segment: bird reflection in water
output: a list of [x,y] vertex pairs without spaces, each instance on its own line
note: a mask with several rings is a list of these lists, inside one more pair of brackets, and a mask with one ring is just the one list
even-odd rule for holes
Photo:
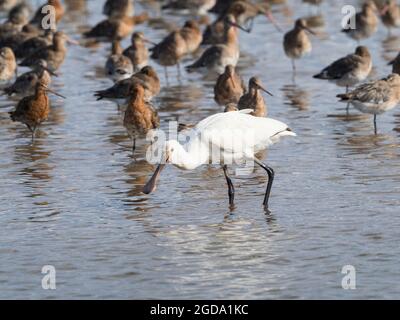
[[159,98],[160,102],[160,106],[164,112],[168,112],[172,111],[179,110],[187,112],[188,109],[194,109],[200,102],[204,97],[204,93],[202,88],[194,85],[189,84],[187,85],[183,85],[166,87],[163,91]]
[[292,106],[302,111],[308,110],[310,106],[310,94],[307,90],[303,89],[298,86],[293,84],[294,85],[285,85],[282,89],[283,94],[284,92],[285,100],[285,104],[288,105]]
[[[15,146],[14,153],[14,163],[16,167],[20,168],[18,174],[21,176],[27,178],[22,180],[23,184],[28,186],[35,190],[29,196],[33,197],[38,196],[37,193],[41,193],[46,184],[52,180],[51,173],[55,167],[47,162],[51,154],[51,151],[47,149],[44,143],[45,139],[39,138],[32,144],[19,144]],[[40,197],[43,194],[39,194]]]

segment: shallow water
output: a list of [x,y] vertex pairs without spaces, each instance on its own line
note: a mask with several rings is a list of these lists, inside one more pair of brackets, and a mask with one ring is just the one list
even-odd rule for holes
[[[353,109],[350,118],[345,118],[345,108],[334,96],[344,90],[332,84],[315,80],[311,77],[328,63],[354,50],[356,44],[337,31],[340,27],[342,1],[326,1],[322,7],[324,27],[317,29],[319,35],[313,38],[314,52],[299,63],[296,85],[292,81],[290,62],[283,56],[282,37],[264,17],[257,17],[252,34],[240,34],[242,54],[239,71],[246,80],[251,76],[258,75],[275,97],[267,97],[270,116],[288,123],[299,134],[297,138],[285,140],[271,149],[266,160],[277,172],[271,200],[271,214],[266,215],[261,205],[266,182],[265,172],[258,169],[250,177],[235,177],[237,208],[231,213],[227,204],[227,190],[222,171],[216,167],[203,167],[191,172],[183,172],[169,166],[163,174],[158,191],[152,196],[141,195],[141,189],[154,168],[144,160],[145,143],[140,141],[136,161],[131,156],[130,142],[121,121],[121,115],[112,103],[95,101],[92,92],[112,84],[100,74],[110,46],[104,45],[88,48],[71,46],[59,77],[54,80],[54,88],[69,99],[63,101],[53,95],[51,115],[32,146],[26,127],[9,121],[8,113],[16,102],[0,97],[0,298],[171,298],[198,299],[340,298],[398,298],[400,291],[399,248],[400,164],[399,160],[400,112],[395,110],[378,117],[379,135],[374,136],[371,116],[361,115]],[[201,76],[183,73],[181,84],[176,80],[176,68],[170,69],[170,85],[166,86],[163,69],[152,63],[160,74],[163,90],[154,103],[159,109],[164,128],[170,120],[192,123],[221,110],[212,100],[212,82],[203,81]],[[400,49],[400,38],[386,40],[386,31],[381,24],[378,33],[364,43],[371,49],[375,66],[374,78],[386,75],[391,70],[385,64]],[[87,5],[76,11],[70,11],[60,27],[78,40],[84,28],[102,19],[99,1],[87,1]],[[290,28],[295,18],[313,13],[309,7],[293,0],[286,6],[274,6],[275,17],[286,31]],[[357,290],[343,290],[341,269],[344,265],[353,265],[357,272]],[[41,289],[43,265],[53,265],[57,271],[57,290]],[[154,42],[166,35],[160,20],[154,19],[151,24],[137,26]],[[167,21],[181,24],[185,17],[162,14]],[[142,4],[136,4],[136,12],[142,12]]]

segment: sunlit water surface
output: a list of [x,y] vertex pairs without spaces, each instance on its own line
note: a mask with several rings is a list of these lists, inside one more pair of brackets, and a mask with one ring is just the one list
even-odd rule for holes
[[[136,161],[131,156],[131,143],[122,124],[122,115],[111,102],[95,102],[93,91],[110,86],[111,82],[101,74],[110,45],[70,47],[67,58],[53,86],[56,90],[68,97],[65,101],[53,96],[50,119],[41,129],[33,146],[26,127],[10,122],[8,114],[17,101],[0,97],[0,298],[169,298],[198,299],[341,298],[398,298],[400,291],[399,247],[400,235],[400,164],[399,160],[400,112],[395,110],[378,117],[379,135],[373,136],[372,118],[352,110],[350,118],[345,118],[345,107],[334,97],[344,89],[312,79],[312,75],[334,60],[354,50],[356,44],[339,31],[343,1],[325,1],[322,7],[322,27],[315,30],[320,34],[313,38],[314,52],[299,63],[296,84],[292,82],[291,65],[282,52],[282,36],[263,16],[257,17],[252,34],[240,34],[242,54],[239,71],[245,79],[257,74],[275,97],[267,97],[270,116],[288,123],[299,136],[272,147],[265,161],[277,171],[271,201],[271,214],[266,215],[261,205],[267,180],[264,172],[258,168],[251,176],[233,178],[236,188],[236,209],[231,213],[227,203],[227,189],[222,170],[217,167],[202,167],[189,173],[169,166],[163,174],[158,191],[149,197],[140,192],[154,168],[145,161],[146,142],[140,141]],[[155,100],[165,129],[169,120],[193,123],[222,110],[213,102],[212,82],[206,82],[198,75],[183,74],[180,84],[176,79],[176,68],[169,69],[170,83],[166,85],[163,69],[153,63],[162,80],[162,92]],[[71,7],[60,27],[77,40],[81,32],[102,19],[100,1],[82,1],[82,7]],[[386,39],[386,29],[381,25],[378,33],[364,43],[371,49],[375,66],[373,79],[390,73],[387,62],[400,48],[400,38]],[[285,30],[290,29],[295,18],[317,13],[306,5],[293,0],[273,8],[275,16]],[[153,41],[159,41],[167,32],[153,7],[146,6],[153,18],[152,23],[138,26]],[[57,290],[45,291],[41,286],[43,265],[53,265],[57,271]],[[348,291],[341,289],[343,265],[353,265],[357,272],[357,289]],[[187,17],[163,13],[162,17],[169,23],[180,25]],[[139,2],[135,11],[139,13],[145,9]]]

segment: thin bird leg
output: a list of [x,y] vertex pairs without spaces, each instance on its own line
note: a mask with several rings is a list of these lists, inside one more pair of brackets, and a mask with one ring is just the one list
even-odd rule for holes
[[181,63],[177,62],[177,68],[178,80],[181,81],[181,75],[180,64]]
[[224,173],[228,186],[229,203],[232,208],[234,205],[234,203],[235,189],[231,179],[230,178],[228,174],[228,169],[226,165],[224,165],[223,168]]
[[34,142],[36,130],[36,126],[32,128],[29,126],[27,127],[30,129],[32,136],[32,144]]
[[134,154],[136,149],[136,137],[133,137],[133,141],[132,154]]
[[294,85],[296,81],[296,66],[295,61],[296,60],[292,59],[292,68],[293,70],[292,75],[292,79]]
[[377,134],[377,116],[375,113],[374,118],[374,132],[376,136]]
[[260,161],[256,159],[255,158],[255,162],[267,172],[268,176],[268,183],[264,200],[263,204],[266,210],[268,210],[269,206],[269,200],[275,175],[275,174],[274,170],[270,167],[267,166]]
[[164,67],[165,75],[167,86],[169,85],[169,81],[167,67]]

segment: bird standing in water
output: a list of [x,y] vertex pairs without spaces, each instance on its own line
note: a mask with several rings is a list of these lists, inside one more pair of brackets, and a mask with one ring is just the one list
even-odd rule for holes
[[266,117],[268,112],[266,104],[262,95],[260,91],[263,91],[271,96],[274,96],[270,92],[265,89],[261,81],[258,77],[252,77],[249,81],[249,91],[240,98],[238,105],[239,110],[250,109],[254,111],[250,114],[257,117]]
[[112,87],[105,90],[96,91],[95,96],[99,100],[106,99],[116,103],[120,106],[124,105],[131,94],[133,86],[138,83],[144,88],[145,92],[145,100],[149,101],[160,92],[160,81],[158,76],[154,68],[150,66],[146,66],[139,72],[133,75],[131,78],[120,81],[116,83]]
[[39,82],[36,87],[35,94],[31,96],[28,96],[22,99],[18,104],[15,111],[10,112],[10,116],[13,122],[20,122],[26,125],[31,132],[32,136],[32,142],[33,142],[37,128],[41,125],[41,123],[47,120],[50,110],[50,103],[46,92],[50,92],[60,97],[65,98],[65,97],[56,93],[48,88],[43,84]]
[[386,0],[386,2],[382,10],[381,15],[381,20],[388,30],[388,34],[390,37],[391,33],[391,29],[400,27],[400,8],[396,0]]
[[160,121],[157,112],[150,103],[145,101],[145,89],[139,84],[137,83],[133,85],[131,95],[129,99],[125,113],[124,120],[124,125],[133,141],[133,147],[132,149],[134,154],[136,147],[136,141],[137,137],[141,136],[145,136],[149,131],[155,129],[159,127]]
[[180,31],[180,33],[186,44],[186,54],[191,54],[195,53],[198,49],[203,39],[203,36],[198,23],[194,20],[190,20],[186,21],[183,27]]
[[[377,30],[378,25],[379,21],[376,15],[378,10],[375,4],[372,0],[369,0],[363,4],[362,11],[355,14],[355,16],[351,17],[349,21],[351,21],[351,19],[355,19],[355,29],[350,27],[341,31],[345,33],[350,37],[358,42],[363,39],[371,37]],[[347,24],[351,27],[351,22]]]
[[307,26],[307,20],[303,19],[296,20],[294,29],[285,34],[284,39],[283,46],[284,44],[284,50],[286,54],[292,61],[293,75],[297,74],[296,73],[296,67],[295,60],[302,58],[306,54],[310,53],[312,50],[312,46],[311,42],[307,33],[308,32],[314,35],[316,34]]
[[14,54],[11,48],[5,47],[4,47],[0,49],[0,86],[3,86],[7,84],[15,77],[17,69],[16,59]]
[[392,74],[385,78],[361,85],[354,90],[345,94],[341,94],[337,96],[342,101],[351,103],[355,108],[364,113],[373,114],[374,116],[374,128],[375,136],[377,133],[377,115],[381,114],[396,107],[400,101],[400,75],[396,74]]
[[110,57],[106,60],[105,70],[106,74],[112,81],[117,82],[131,77],[134,73],[132,61],[126,56],[122,54],[123,52],[122,48],[120,44],[119,40],[114,40],[112,44],[112,50]]
[[10,86],[4,89],[5,93],[10,96],[14,94],[25,97],[34,94],[36,87],[39,82],[48,87],[50,86],[51,82],[51,76],[58,76],[53,72],[47,68],[47,62],[44,60],[39,60],[38,64],[34,66],[32,71],[27,72],[18,77],[14,83]]
[[[180,60],[187,54],[194,50],[191,45],[193,40],[191,39],[189,34],[192,29],[192,24],[188,25],[186,24],[180,29],[175,30],[165,37],[161,42],[157,44],[149,50],[152,52],[151,57],[153,59],[159,64],[164,67],[166,78],[168,82],[168,76],[167,67],[177,65],[178,77],[180,77]],[[196,47],[196,50],[199,45],[201,41],[199,41]]]
[[153,43],[147,40],[142,32],[134,32],[131,38],[131,44],[128,48],[123,51],[123,55],[127,56],[131,61],[133,65],[134,72],[138,72],[144,67],[148,65],[148,57],[149,55],[147,46],[146,48],[146,43]]
[[338,86],[342,86],[346,87],[346,93],[349,88],[363,81],[367,78],[370,73],[372,69],[372,59],[369,51],[367,47],[363,46],[358,46],[354,53],[346,56],[337,60],[325,68],[318,74],[314,76],[314,78],[323,80],[327,80],[335,82]]
[[28,66],[28,67],[36,65],[40,60],[44,60],[47,62],[49,70],[56,71],[63,63],[67,52],[66,41],[75,44],[77,43],[73,41],[63,32],[56,32],[53,37],[53,42],[50,46],[40,49],[36,51],[31,55],[23,60],[20,64],[20,66]]
[[246,91],[246,87],[242,78],[235,72],[235,68],[231,65],[227,65],[224,73],[218,77],[216,84],[214,88],[214,98],[218,105],[223,106],[233,103],[237,104],[242,96]]
[[242,29],[244,28],[237,24],[233,15],[227,15],[224,20],[224,43],[210,46],[195,63],[186,67],[187,72],[191,72],[198,71],[204,73],[215,73],[219,75],[223,73],[227,65],[237,66],[240,54],[236,27]]
[[149,194],[155,191],[160,174],[167,164],[171,164],[182,170],[193,170],[205,164],[209,164],[212,160],[214,155],[214,151],[219,150],[219,157],[228,186],[229,203],[232,208],[234,203],[235,190],[231,179],[228,174],[228,164],[233,164],[242,161],[253,161],[265,170],[269,178],[263,204],[266,211],[268,211],[270,196],[275,175],[274,170],[261,162],[255,155],[277,142],[283,137],[288,136],[296,136],[287,125],[279,121],[267,118],[254,117],[248,114],[253,110],[244,110],[240,111],[221,113],[209,117],[205,119],[187,133],[191,138],[184,146],[175,140],[170,140],[161,146],[162,154],[159,165],[151,178],[143,189],[144,194]]

